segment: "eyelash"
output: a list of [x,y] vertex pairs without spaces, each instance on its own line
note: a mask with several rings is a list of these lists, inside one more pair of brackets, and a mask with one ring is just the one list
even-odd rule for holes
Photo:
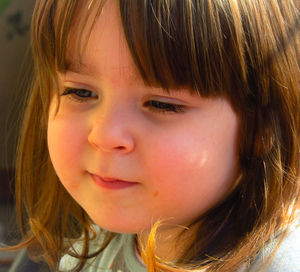
[[177,104],[168,103],[160,101],[154,100],[150,100],[144,103],[144,107],[151,108],[152,111],[160,113],[183,113],[185,109],[185,106]]
[[[150,109],[151,111],[159,113],[183,113],[185,110],[185,106],[183,105],[169,103],[156,100],[148,100],[142,105],[145,107]],[[92,97],[93,93],[93,92],[84,89],[66,88],[65,88],[62,94],[62,96],[70,96],[70,98],[76,102],[83,103],[91,99],[98,99],[98,95]]]
[[[97,99],[98,97],[98,95],[92,96],[93,94],[93,92],[84,89],[66,88],[65,87],[63,94],[62,92],[62,96],[68,96],[73,100],[76,102],[82,103],[85,102],[90,99]],[[88,94],[88,96],[84,95],[83,94],[83,93]]]

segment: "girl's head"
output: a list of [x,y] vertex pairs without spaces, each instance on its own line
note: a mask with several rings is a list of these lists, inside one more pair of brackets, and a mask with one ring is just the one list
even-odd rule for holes
[[[96,21],[79,61],[74,51],[74,42],[68,45],[67,68],[60,74],[58,91],[60,95],[59,111],[55,95],[50,104],[48,127],[48,145],[52,163],[60,180],[67,190],[97,224],[110,231],[136,233],[142,230],[150,229],[153,222],[161,218],[173,218],[170,222],[183,225],[193,222],[201,214],[221,200],[230,191],[238,172],[237,136],[238,132],[238,119],[229,102],[224,98],[203,98],[197,94],[191,95],[188,87],[178,87],[165,90],[161,87],[145,85],[130,54],[123,31],[119,8],[117,1],[107,1]],[[111,180],[123,180],[129,183],[116,183]],[[103,183],[98,181],[101,177],[109,182]],[[72,41],[73,29],[70,35]],[[86,30],[81,34],[85,36]]]
[[[38,0],[33,18],[32,31],[32,43],[36,66],[34,83],[24,124],[24,135],[20,147],[17,201],[27,204],[21,210],[21,220],[29,245],[38,245],[49,254],[49,261],[56,261],[64,251],[64,239],[77,237],[84,233],[88,247],[87,231],[93,222],[111,232],[137,233],[150,231],[152,225],[159,219],[169,221],[160,231],[172,231],[177,224],[193,230],[193,240],[186,243],[179,259],[183,264],[210,264],[212,268],[231,269],[253,255],[266,240],[288,220],[298,205],[299,146],[299,42],[296,35],[299,23],[296,4],[291,1],[196,1],[143,1],[139,0],[75,1]],[[26,217],[30,218],[28,227],[24,224]]]

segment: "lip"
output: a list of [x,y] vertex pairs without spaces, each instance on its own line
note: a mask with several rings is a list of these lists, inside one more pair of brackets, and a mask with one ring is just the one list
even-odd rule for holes
[[118,179],[114,178],[106,177],[102,177],[98,175],[90,173],[89,173],[95,184],[101,187],[106,189],[117,190],[129,188],[137,185],[139,183],[135,182],[131,182]]

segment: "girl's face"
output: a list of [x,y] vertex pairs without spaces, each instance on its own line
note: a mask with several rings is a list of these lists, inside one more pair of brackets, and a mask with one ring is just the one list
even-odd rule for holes
[[144,85],[130,55],[122,28],[116,1],[107,1],[101,14],[92,32],[80,65],[76,61],[73,47],[69,49],[70,67],[64,75],[60,75],[61,92],[61,102],[59,110],[55,115],[57,100],[53,98],[50,105],[48,129],[48,143],[51,160],[62,183],[72,196],[98,225],[105,229],[116,232],[133,233],[150,229],[153,222],[159,219],[168,219],[175,224],[187,225],[225,197],[232,188],[238,172],[238,157],[237,142],[239,121],[229,102],[224,98],[205,98],[195,95],[191,95],[187,89],[173,90],[168,94],[160,88],[152,88]]

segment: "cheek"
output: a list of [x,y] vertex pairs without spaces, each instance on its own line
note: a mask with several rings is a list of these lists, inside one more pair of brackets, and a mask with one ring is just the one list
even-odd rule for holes
[[180,177],[184,177],[188,178],[191,174],[191,170],[199,169],[206,163],[208,154],[206,150],[202,149],[198,150],[191,140],[187,141],[181,141],[180,137],[173,137],[162,142],[162,144],[157,143],[152,150],[154,151],[151,156],[152,161],[151,165],[153,166],[153,173],[159,176],[163,175],[170,176],[176,176],[179,174]]
[[[163,190],[170,191],[174,191],[175,194],[184,188],[191,191],[196,191],[191,188],[197,189],[195,187],[205,186],[205,182],[200,182],[209,180],[209,175],[212,171],[210,162],[212,154],[209,154],[207,145],[203,145],[200,149],[199,141],[195,142],[192,138],[188,141],[184,141],[185,137],[173,137],[164,141],[162,141],[168,144],[158,144],[151,150],[155,150],[151,156],[151,162],[147,164],[152,168],[148,169],[154,180],[158,188],[164,186]],[[200,183],[194,183],[196,178]]]
[[184,176],[188,177],[192,174],[205,166],[207,167],[207,162],[211,159],[213,150],[211,147],[211,143],[208,137],[195,135],[199,135],[198,131],[191,131],[191,128],[186,134],[183,130],[179,129],[174,133],[170,133],[167,135],[153,135],[151,143],[147,142],[147,146],[152,146],[149,150],[150,154],[147,158],[152,161],[146,164],[153,166],[153,173],[157,173],[158,176],[166,174],[166,176],[180,174],[181,177]]
[[62,118],[58,115],[53,119],[49,118],[48,127],[48,147],[51,160],[54,167],[58,176],[62,182],[66,180],[71,180],[72,175],[79,167],[81,163],[83,154],[83,149],[85,144],[86,138],[84,124],[79,120],[70,119]]
[[[175,136],[162,138],[162,141],[153,141],[150,155],[147,163],[148,167],[147,171],[150,175],[156,191],[161,198],[163,203],[180,203],[188,209],[196,205],[200,209],[194,212],[202,212],[218,202],[228,193],[234,182],[237,172],[238,165],[236,143],[236,130],[232,130],[230,134],[209,133],[204,136],[191,137],[191,135],[199,135],[197,131],[186,134],[179,133]],[[212,136],[217,134],[217,138]]]

